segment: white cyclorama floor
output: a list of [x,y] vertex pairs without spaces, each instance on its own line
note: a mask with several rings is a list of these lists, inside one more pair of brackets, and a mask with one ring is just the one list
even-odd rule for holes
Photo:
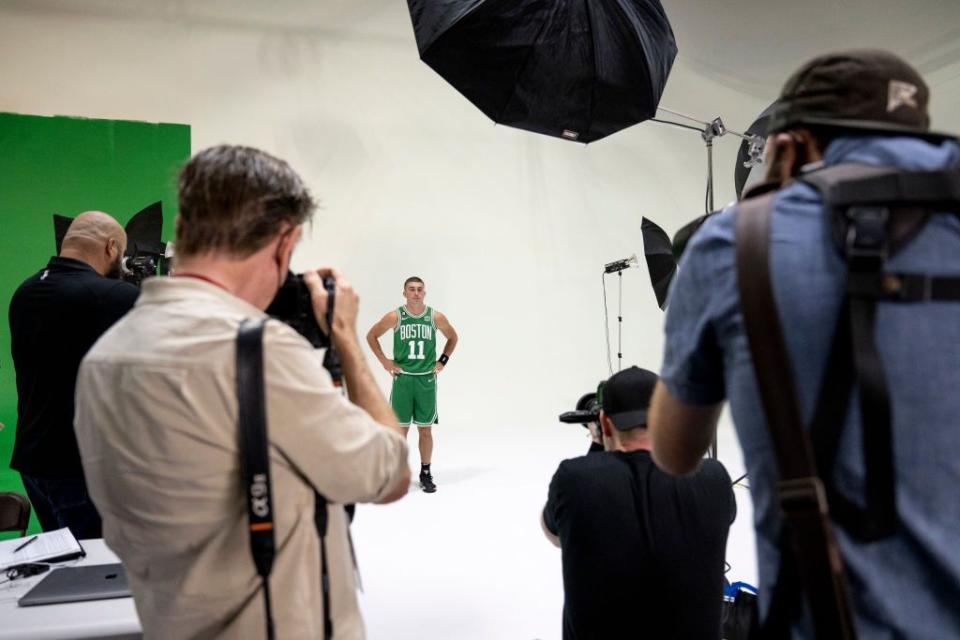
[[[552,640],[561,638],[562,583],[560,551],[545,539],[539,525],[539,515],[546,498],[549,481],[560,459],[584,454],[588,445],[582,427],[557,423],[522,427],[441,425],[435,427],[436,446],[433,470],[438,492],[427,495],[412,485],[409,495],[397,503],[385,506],[359,505],[353,531],[364,587],[360,600],[370,640],[437,639],[475,640],[526,639]],[[747,489],[737,486],[738,516],[731,530],[726,558],[732,567],[727,579],[757,583],[750,497]],[[729,425],[720,431],[719,456],[733,479],[742,473],[741,454]],[[415,433],[410,432],[411,468],[419,469]]]

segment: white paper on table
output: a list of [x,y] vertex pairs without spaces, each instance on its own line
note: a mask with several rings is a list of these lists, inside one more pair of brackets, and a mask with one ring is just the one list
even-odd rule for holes
[[[68,528],[62,528],[57,530],[15,539],[0,541],[0,570],[26,563],[68,559],[74,557],[80,556],[84,554],[82,547]],[[34,541],[19,551],[13,551],[35,536]]]

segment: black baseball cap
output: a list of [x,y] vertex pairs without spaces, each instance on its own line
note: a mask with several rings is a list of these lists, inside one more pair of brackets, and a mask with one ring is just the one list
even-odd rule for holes
[[928,111],[929,88],[918,72],[905,61],[892,53],[881,50],[853,50],[826,54],[812,59],[795,72],[785,84],[771,115],[767,134],[777,133],[797,126],[816,125],[889,134],[911,135],[928,138],[943,139],[949,135],[929,132],[930,119]]
[[623,431],[646,425],[649,406],[654,388],[658,380],[657,374],[633,365],[611,376],[599,389],[601,407],[617,429]]

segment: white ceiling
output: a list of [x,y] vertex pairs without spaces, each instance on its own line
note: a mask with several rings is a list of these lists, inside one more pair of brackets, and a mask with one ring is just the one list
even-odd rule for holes
[[882,47],[902,55],[928,77],[943,81],[939,73],[960,62],[960,1],[950,0],[666,0],[665,5],[674,28],[682,56],[693,68],[736,89],[762,97],[778,90],[788,74],[806,59],[830,50],[867,47]]
[[[886,47],[904,56],[924,74],[933,89],[934,124],[941,128],[960,129],[960,111],[954,107],[960,99],[960,0],[663,0],[678,41],[680,51],[670,84],[667,95],[671,106],[705,117],[714,115],[701,94],[716,86],[732,90],[754,99],[759,110],[773,99],[791,71],[812,56],[825,51],[857,47]],[[67,13],[114,17],[122,19],[173,22],[231,29],[277,31],[328,38],[374,40],[415,51],[406,3],[401,0],[90,0],[0,0],[0,6],[22,11]]]
[[[705,72],[734,81],[744,90],[767,93],[796,62],[828,49],[881,45],[905,56],[925,73],[932,73],[960,60],[960,2],[954,0],[666,0],[662,1],[676,33],[682,57]],[[0,4],[38,11],[67,11],[92,14],[106,14],[145,19],[199,21],[237,28],[285,29],[393,38],[410,37],[410,24],[400,0],[139,0],[9,0]]]

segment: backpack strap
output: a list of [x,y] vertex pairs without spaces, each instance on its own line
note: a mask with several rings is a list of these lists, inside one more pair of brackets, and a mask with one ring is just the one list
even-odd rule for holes
[[[890,535],[897,529],[896,486],[889,388],[875,340],[876,309],[880,301],[899,302],[960,301],[960,277],[891,272],[886,271],[886,259],[911,241],[921,231],[933,212],[960,211],[960,171],[908,172],[893,168],[846,163],[804,174],[800,179],[819,190],[832,223],[836,240],[848,265],[847,289],[810,433],[834,519],[859,541],[874,541]],[[844,423],[855,380],[859,386],[863,429],[862,441],[865,471],[865,504],[863,508],[833,487],[833,470],[840,434],[838,426]]]
[[849,225],[848,212],[855,207],[874,206],[886,209],[889,213],[887,232],[890,256],[909,243],[924,226],[932,213],[952,212],[960,216],[960,169],[910,172],[895,168],[854,163],[843,163],[809,171],[799,176],[800,180],[814,187],[820,194],[832,220],[835,240],[841,251],[846,251],[846,234]]
[[[861,430],[865,472],[865,505],[864,509],[834,491],[835,517],[852,535],[863,541],[872,541],[891,535],[897,528],[896,486],[889,386],[875,340],[876,315],[878,298],[869,291],[869,284],[882,277],[889,248],[886,231],[890,211],[881,206],[853,206],[848,211],[849,224],[845,251],[848,268],[846,315],[841,315],[837,324],[849,323],[849,344],[852,351],[853,368],[859,389],[860,408],[863,426]],[[832,486],[832,468],[822,470]]]
[[918,206],[938,212],[960,212],[960,171],[953,169],[929,171],[908,171],[886,166],[879,166],[856,163],[842,163],[800,175],[800,180],[814,185],[832,207],[845,208],[855,205],[875,204],[890,207]]
[[739,203],[736,218],[736,245],[737,275],[741,309],[761,401],[779,472],[777,495],[783,521],[783,541],[791,545],[781,545],[781,568],[769,613],[764,623],[764,631],[771,637],[784,637],[798,608],[789,591],[796,593],[796,580],[790,580],[791,567],[799,577],[809,603],[816,638],[855,639],[855,629],[842,562],[829,519],[826,495],[814,463],[812,447],[803,426],[790,363],[773,293],[769,265],[770,222],[775,194],[769,194]]

